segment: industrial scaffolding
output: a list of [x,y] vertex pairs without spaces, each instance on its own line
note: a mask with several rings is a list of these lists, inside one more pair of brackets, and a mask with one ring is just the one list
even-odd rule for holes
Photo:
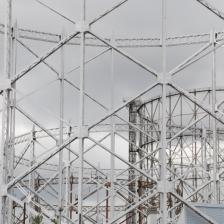
[[[44,223],[80,223],[137,224],[177,223],[185,206],[203,219],[205,223],[218,223],[215,219],[198,208],[195,203],[216,204],[224,204],[224,162],[224,130],[223,107],[224,89],[216,84],[216,53],[224,44],[224,33],[215,31],[203,34],[167,37],[166,0],[161,0],[162,38],[128,38],[102,37],[91,27],[112,12],[128,4],[129,0],[123,0],[90,21],[86,21],[86,0],[82,0],[81,15],[80,21],[74,21],[42,2],[37,0],[42,5],[76,26],[75,32],[69,35],[38,31],[21,28],[17,23],[12,24],[12,0],[6,0],[5,23],[0,25],[0,33],[4,38],[4,71],[0,81],[2,105],[1,109],[2,123],[0,182],[1,191],[0,204],[0,224],[33,223],[38,220]],[[58,125],[52,128],[46,127],[20,104],[21,100],[36,92],[48,87],[50,83],[45,84],[27,95],[18,98],[17,84],[26,77],[41,64],[55,74],[56,79],[51,82],[58,82],[59,96],[59,112]],[[133,97],[125,99],[119,107],[115,103],[115,77],[114,60],[115,54],[119,54],[152,76],[152,82]],[[85,84],[86,66],[106,54],[110,54],[110,78],[111,86],[109,107],[86,91]],[[193,64],[209,55],[211,55],[212,72],[210,86],[194,89],[185,89],[179,86],[174,77]],[[134,48],[150,48],[153,47],[162,49],[162,72],[158,72],[128,53],[125,49]],[[173,69],[169,71],[167,67],[167,48],[187,45],[203,45],[202,47]],[[78,124],[66,123],[64,119],[65,109],[65,91],[68,86],[79,92],[78,111]],[[65,49],[77,45],[80,51],[80,64],[67,73],[65,71]],[[87,99],[101,108],[105,112],[99,119],[87,123],[85,116]],[[35,61],[18,72],[17,69],[18,45],[35,57]],[[31,40],[40,44],[49,43],[55,45],[42,56],[26,44],[24,40]],[[109,165],[105,168],[86,155],[93,150],[109,156]],[[17,135],[16,133],[18,114],[32,124],[31,130]],[[200,4],[223,20],[223,13],[204,0],[195,0],[196,4]],[[59,54],[60,71],[46,59],[57,53]],[[90,59],[85,56],[88,46],[102,50]],[[79,85],[74,84],[67,76],[74,71],[79,71]],[[128,145],[128,154],[125,158],[121,152],[123,147],[116,144],[118,139]]]

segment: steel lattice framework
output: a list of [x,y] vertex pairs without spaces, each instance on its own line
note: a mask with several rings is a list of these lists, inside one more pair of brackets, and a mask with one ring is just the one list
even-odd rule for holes
[[[215,220],[196,207],[193,202],[222,204],[224,200],[224,131],[223,106],[224,88],[216,87],[216,51],[224,45],[224,32],[219,32],[173,37],[167,37],[166,16],[166,0],[162,0],[162,38],[150,38],[132,37],[124,38],[102,37],[95,32],[92,26],[110,13],[127,4],[128,0],[123,0],[87,23],[85,0],[82,0],[81,16],[80,21],[74,21],[40,1],[34,0],[76,26],[76,31],[69,35],[44,32],[19,28],[17,24],[12,25],[12,0],[6,0],[6,19],[4,24],[0,24],[0,33],[4,38],[4,70],[0,86],[2,102],[1,112],[2,116],[2,127],[0,179],[1,192],[0,199],[0,224],[32,223],[39,218],[44,223],[101,223],[116,224],[120,223],[135,224],[177,223],[184,205],[191,209],[208,223],[217,223]],[[18,97],[17,84],[39,66],[41,63],[57,76],[53,82],[59,83],[59,121],[55,128],[49,129],[19,104],[23,99],[48,87],[49,83],[20,98]],[[115,107],[114,78],[114,53],[121,55],[153,77],[155,81],[135,96],[125,101],[119,106]],[[108,52],[111,52],[111,99],[109,108],[86,92],[85,84],[86,66]],[[185,90],[173,80],[176,75],[208,55],[212,55],[211,86],[201,89]],[[158,72],[125,51],[129,48],[152,48],[162,48],[162,73]],[[167,48],[172,46],[195,45],[204,45],[184,61],[169,72],[167,66]],[[65,91],[67,85],[79,92],[79,110],[78,125],[68,124],[64,121],[65,105]],[[78,46],[80,50],[80,64],[65,74],[64,47]],[[17,73],[17,52],[18,44],[37,59],[21,71]],[[87,99],[102,108],[106,112],[100,119],[87,123],[85,117]],[[108,168],[101,167],[88,157],[88,153],[96,149],[99,153],[107,153],[110,163]],[[40,43],[50,43],[54,45],[47,53],[39,55],[24,42],[30,40]],[[15,134],[18,114],[31,123],[33,127],[30,131],[19,135]],[[206,1],[195,0],[223,20],[223,13]],[[60,58],[60,71],[46,60],[51,56],[59,52]],[[128,147],[128,155],[125,159],[120,152],[122,147],[116,145],[117,139],[122,140]],[[79,87],[70,81],[67,76],[78,69],[79,73]],[[87,46],[103,50],[88,60],[86,54]],[[158,97],[148,97],[156,88],[158,93]],[[120,168],[117,161],[123,164]]]

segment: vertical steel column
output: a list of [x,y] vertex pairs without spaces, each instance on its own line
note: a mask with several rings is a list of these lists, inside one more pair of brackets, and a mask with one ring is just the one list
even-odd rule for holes
[[[157,137],[156,136],[156,134],[153,130],[154,126],[153,128],[155,122],[154,119],[154,114],[153,116],[154,110],[154,105],[152,101],[151,103],[151,127],[150,125],[151,133],[151,137],[152,135],[150,147],[150,152],[151,154],[154,150],[154,148],[155,142],[154,144],[153,138]],[[154,176],[154,159],[152,156],[150,159],[150,172],[151,170],[150,174],[153,178]]]
[[[218,201],[218,197],[217,180],[218,182],[217,175],[217,135],[216,128],[217,130],[216,119],[214,118],[212,118],[212,129],[213,147],[213,187],[214,203],[217,203]],[[215,48],[216,42],[216,35],[214,31],[212,31],[211,36],[213,46],[214,50],[212,56],[212,112],[215,113],[216,103],[216,52]]]
[[[12,86],[13,90],[10,93],[10,128],[9,147],[9,173],[9,180],[13,178],[14,174],[15,153],[14,141],[15,139],[15,115],[16,95],[16,90],[15,92],[16,87],[16,83],[15,82]],[[11,62],[12,60],[11,67],[12,75],[10,76],[14,76],[16,75],[17,63],[17,37],[18,31],[17,22],[15,22],[12,32],[12,46]],[[11,201],[9,203],[9,223],[13,223],[14,221],[13,208],[14,203],[15,202]],[[13,196],[14,192],[14,189],[10,189],[10,192]]]
[[[197,174],[198,176],[197,171],[197,124],[195,123],[194,127],[194,131],[192,137],[192,155],[193,159],[192,157],[194,168],[193,166],[192,180],[192,184],[195,189],[197,188],[197,181],[198,183]],[[197,109],[198,109],[196,104],[194,104],[193,112],[194,118],[195,121],[197,118]],[[197,193],[196,193],[193,198],[195,198],[192,200],[196,201],[198,200],[198,196]],[[194,96],[195,98],[197,97],[197,93],[195,88],[194,92]]]
[[[30,169],[35,163],[35,142],[36,138],[35,137],[35,127],[34,124],[31,132],[31,138],[32,140],[30,148]],[[35,188],[35,176],[34,172],[32,172],[29,177],[29,188],[33,190],[33,191],[37,190]],[[28,213],[28,217],[29,223],[32,223],[33,219],[32,221],[32,215],[30,211]],[[30,191],[29,194],[30,199],[32,198],[32,194]],[[31,201],[30,200],[29,204],[32,205]],[[34,201],[36,197],[37,196],[34,196]]]
[[[2,188],[0,202],[0,224],[8,224],[9,222],[8,217],[7,202],[6,189],[4,189],[8,180],[8,171],[9,163],[8,165],[9,157],[9,152],[10,146],[9,148],[10,128],[10,95],[11,90],[7,89],[4,89],[2,97],[3,98],[2,115],[2,129],[1,144],[0,161],[1,165],[0,170],[0,185]],[[4,68],[3,79],[10,79],[11,73],[11,59],[12,32],[11,28],[12,24],[12,0],[7,0],[5,1],[6,7],[5,21],[4,52]]]
[[[114,185],[115,179],[114,181],[115,173],[114,175],[115,163],[115,158],[113,154],[115,153],[115,118],[112,114],[110,121],[111,125],[111,147],[110,162],[110,185],[111,189],[110,190],[110,219],[111,221],[114,217],[115,198],[115,192]],[[115,50],[111,49],[111,78],[110,82],[111,88],[111,104],[110,108],[112,112],[114,109],[114,91],[115,83],[114,85],[115,80],[114,73],[114,51]],[[115,44],[114,35],[112,32],[111,43],[114,44]]]
[[[183,137],[183,133],[181,133],[180,138],[180,172],[182,177],[184,173],[183,167],[184,169],[184,162],[183,157],[184,153],[183,150],[184,152]],[[183,128],[183,96],[181,93],[180,98],[180,127]],[[182,179],[180,179],[179,187],[179,191],[178,194],[182,197],[183,197],[184,185],[184,183]],[[179,210],[180,212],[182,206],[178,206],[175,212],[178,213],[179,213]]]
[[[61,70],[59,79],[60,83],[60,114],[59,133],[59,140],[58,144],[60,145],[63,144],[63,137],[64,131],[63,133],[64,125],[64,83],[64,48],[62,45],[61,50]],[[62,222],[63,203],[63,180],[63,151],[62,149],[59,153],[59,187],[58,204],[59,220],[59,224],[63,223]],[[62,41],[64,35],[63,31],[60,38]]]
[[[136,158],[137,154],[137,149],[135,145],[137,144],[137,137],[136,130],[131,126],[129,126],[129,143],[130,141],[129,148],[129,161],[131,164],[135,164],[137,160]],[[136,171],[132,168],[130,166],[129,171],[129,183],[130,181],[128,188],[129,190],[132,194],[129,195],[129,203],[132,204],[136,201],[135,200],[132,195],[133,193],[135,196],[137,192],[136,180],[135,182],[136,176]],[[136,126],[137,120],[136,101],[135,103],[135,101],[129,104],[129,122],[135,124]],[[126,219],[128,224],[135,224],[137,223],[136,216],[136,210],[133,210],[127,214],[127,219]]]
[[[146,182],[144,177],[141,174],[138,179],[138,196],[141,198],[144,194],[145,190],[145,186],[144,186]],[[138,121],[137,119],[138,127],[139,125],[141,130],[148,131],[144,129],[144,121],[142,115],[143,113],[144,115],[143,109],[144,111],[144,107],[143,107],[138,114]],[[140,224],[144,224],[144,208],[141,204],[138,209],[138,223]],[[144,156],[144,153],[141,151],[143,150],[138,150],[138,156],[139,161],[142,161],[139,163],[139,167],[141,170],[145,169],[145,162],[148,160],[142,160]],[[138,132],[138,147],[141,148],[145,141],[145,134]]]
[[[74,178],[73,174],[71,174],[70,177],[70,190],[69,199],[71,206],[73,203],[73,192]],[[73,213],[74,209],[72,205],[69,209],[70,216],[69,216],[71,220],[73,217]]]
[[[96,205],[97,203],[96,212],[96,223],[99,224],[100,224],[100,207],[99,203],[100,201],[100,197],[99,190],[98,191],[97,189],[97,194],[96,198],[97,196]],[[98,175],[100,175],[99,171],[98,171],[99,169],[100,171],[100,164],[99,162],[98,166],[98,170],[97,170],[96,171],[96,180],[97,178],[96,188],[99,189],[100,186],[99,182],[100,180],[100,176]]]
[[[171,128],[172,122],[172,96],[170,95],[169,94],[168,101],[169,99],[168,104],[168,123],[168,137],[170,140],[172,136],[171,131],[172,133],[172,126]],[[168,156],[170,158],[166,159],[168,160],[168,165],[170,170],[172,170],[172,166],[174,162],[172,159],[172,142],[169,142],[169,144],[167,144],[167,147],[169,151]],[[170,193],[169,195],[168,193],[167,198],[168,204],[168,208],[171,208],[173,205],[173,201]],[[169,180],[171,183],[172,179],[172,174],[173,173],[169,172]],[[175,189],[175,184],[172,184],[172,189]],[[172,218],[172,213],[170,213],[169,217]],[[175,103],[174,106],[175,108]]]
[[[201,159],[203,171],[202,176],[203,179],[206,180],[207,173],[206,175],[207,167],[207,163],[206,142],[206,130],[204,127],[202,130],[201,136],[202,134],[201,141]],[[203,188],[203,198],[204,202],[208,202],[208,195],[207,186],[204,190]]]
[[109,194],[109,190],[107,189],[111,186],[110,185],[108,181],[105,186],[106,188],[106,206],[105,210],[106,214],[105,213],[106,223],[109,223],[109,199],[108,198]]
[[[71,157],[70,159],[71,154],[69,150],[70,148],[70,144],[68,147],[67,153],[65,154],[66,158],[65,157],[66,163],[66,172],[65,177],[66,175],[65,192],[65,202],[66,210],[65,214],[66,216],[71,218],[70,213],[70,194],[72,189],[70,189],[71,173],[70,165],[70,161]],[[72,132],[72,128],[73,127],[69,126],[68,134],[68,138],[70,138]],[[67,224],[69,224],[69,221],[67,221]]]
[[160,172],[160,181],[161,186],[160,201],[160,208],[162,215],[162,224],[166,224],[167,222],[167,190],[166,169],[166,150],[167,146],[166,137],[166,128],[167,130],[166,123],[166,94],[166,82],[167,76],[166,71],[167,67],[166,54],[166,0],[162,0],[162,52],[162,77],[163,81],[162,86],[162,109],[161,130],[161,139],[160,160],[161,165]]
[[[183,134],[181,134],[180,136],[180,140],[181,156],[180,162],[181,164],[181,177],[183,174],[183,149],[184,151],[183,146]],[[184,96],[180,95],[180,127],[183,128],[183,97]],[[181,187],[183,193],[183,186],[181,183],[182,186]],[[181,196],[183,196],[182,194]]]
[[[36,160],[36,134],[35,125],[33,125],[32,134],[31,139],[32,137],[31,151],[32,162],[31,166],[35,164]],[[30,189],[32,189],[36,192],[37,192],[40,186],[39,182],[39,178],[37,174],[36,176],[34,172],[31,173],[32,177],[30,178],[32,178],[32,182],[33,188]],[[38,204],[39,202],[39,197],[37,195],[33,195],[33,201],[37,202],[35,203]],[[34,208],[35,211],[40,212],[40,207],[35,205]]]
[[[79,172],[78,193],[78,216],[79,224],[83,223],[82,211],[83,203],[83,196],[82,198],[83,190],[83,171],[84,161],[83,163],[84,155],[84,138],[83,133],[85,121],[84,118],[85,108],[84,104],[85,98],[85,32],[83,29],[81,32],[81,42],[80,46],[81,50],[80,71],[80,92],[79,113]],[[86,1],[82,0],[81,17],[81,21],[82,25],[84,25],[86,18]]]

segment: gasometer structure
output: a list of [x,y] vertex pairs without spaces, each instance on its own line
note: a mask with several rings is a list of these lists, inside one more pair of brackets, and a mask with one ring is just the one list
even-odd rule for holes
[[[43,2],[38,0],[41,5],[74,25],[74,31],[68,35],[64,33],[57,33],[26,29],[22,25],[13,22],[13,0],[5,0],[5,20],[0,25],[0,32],[2,44],[1,56],[4,60],[0,83],[1,103],[0,192],[0,224],[39,223],[61,223],[128,224],[149,224],[188,223],[187,216],[193,217],[191,223],[222,223],[221,212],[214,214],[223,209],[224,191],[224,120],[223,116],[224,90],[216,81],[216,66],[217,52],[222,50],[224,43],[224,32],[210,31],[206,34],[175,36],[167,36],[166,7],[169,1],[161,0],[161,37],[155,38],[100,36],[94,28],[95,24],[122,7],[128,7],[129,0],[121,1],[101,13],[90,21],[86,19],[87,6],[85,0],[81,1],[80,21],[75,21],[55,10]],[[146,88],[142,89],[135,95],[126,97],[120,105],[116,104],[115,80],[116,72],[114,68],[115,55],[118,55],[145,72],[151,79]],[[97,100],[86,88],[86,75],[89,65],[99,61],[105,54],[109,57],[110,64],[108,74],[111,85],[109,90],[110,102],[105,104],[98,96]],[[209,85],[202,88],[182,88],[175,79],[185,70],[209,56],[210,66]],[[57,91],[51,94],[52,101],[57,105],[54,116],[57,121],[50,127],[38,118],[38,108],[44,107],[44,93],[36,106],[34,111],[28,109],[22,102],[37,92],[47,91],[52,83],[56,84]],[[161,71],[157,71],[127,51],[131,48],[147,49],[156,48],[162,51],[160,60],[162,67]],[[179,48],[188,45],[201,46],[175,68],[169,70],[167,64],[167,50],[172,47]],[[67,61],[66,50],[75,47],[79,56],[78,64],[69,72],[65,71]],[[220,10],[203,0],[194,0],[206,11],[214,14],[223,21],[224,15]],[[36,87],[35,83],[42,67],[48,70],[54,79]],[[68,122],[65,118],[67,104],[74,104],[78,111],[75,122]],[[23,56],[21,49],[29,53],[34,62],[18,69],[18,62]],[[87,119],[86,114],[92,112],[86,101],[98,107],[101,111],[96,118]],[[37,52],[26,41],[40,45],[50,44],[49,50],[44,53]],[[26,78],[33,79],[32,90],[22,95],[18,89],[27,88]],[[78,85],[70,79],[71,72],[76,72],[78,77]],[[68,88],[76,92],[79,96],[75,99],[66,92]],[[21,131],[21,122],[27,124],[29,131]],[[95,55],[88,56],[89,49],[95,49]],[[53,63],[50,59],[57,56],[57,63]]]

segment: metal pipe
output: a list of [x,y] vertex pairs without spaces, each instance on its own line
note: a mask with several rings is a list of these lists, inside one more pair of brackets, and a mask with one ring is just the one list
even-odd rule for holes
[[[84,157],[84,137],[82,134],[84,127],[85,121],[84,117],[85,111],[85,104],[84,106],[85,98],[85,31],[82,31],[80,35],[81,35],[81,39],[80,48],[81,52],[80,63],[80,84],[79,105],[79,134],[78,138],[79,144],[79,171],[78,176],[79,174],[78,191],[78,223],[81,224],[83,223],[82,211],[83,201],[83,171],[84,161],[83,163]],[[81,9],[81,23],[84,25],[86,18],[86,1],[82,0]]]
[[[9,172],[8,174],[9,169],[7,161],[10,159],[9,156],[9,150],[8,150],[10,135],[10,94],[11,94],[9,89],[5,89],[4,91],[3,89],[3,102],[2,109],[3,107],[2,116],[2,129],[0,159],[0,186],[6,186],[8,179],[8,178]],[[5,1],[6,7],[5,21],[4,46],[4,68],[3,79],[10,79],[11,77],[11,59],[12,61],[11,55],[12,51],[11,47],[12,41],[12,28],[11,30],[12,22],[12,0],[7,0]],[[6,213],[7,211],[8,202],[6,194],[6,192],[2,192],[0,196],[0,224],[9,224],[9,220]]]
[[[65,212],[66,216],[72,218],[72,216],[70,214],[70,205],[71,201],[70,198],[70,194],[72,194],[72,189],[69,188],[72,187],[72,182],[70,185],[71,179],[71,174],[70,167],[72,162],[71,159],[71,154],[70,150],[68,150],[66,150],[65,159],[65,174],[66,178],[65,189],[65,207],[66,211]],[[69,125],[68,138],[70,138],[72,130],[72,127],[70,126]],[[68,148],[70,149],[70,145],[68,145]]]
[[[64,49],[62,45],[61,50],[61,56],[60,54],[61,60],[61,70],[59,82],[60,82],[60,113],[59,132],[59,139],[58,143],[59,145],[63,144],[63,139],[64,131],[63,133],[64,125]],[[58,168],[59,172],[59,186],[58,205],[58,210],[59,220],[58,218],[59,224],[63,223],[62,222],[63,202],[63,191],[62,193],[63,187],[63,148],[59,153],[59,164]],[[61,41],[64,37],[64,32],[62,32],[61,37]]]
[[[218,203],[218,195],[217,180],[218,182],[217,175],[217,124],[216,120],[213,116],[212,121],[212,127],[213,145],[213,186],[213,191],[214,203]],[[212,84],[211,82],[212,88],[212,113],[215,114],[216,106],[216,52],[215,48],[216,44],[216,34],[213,30],[211,33],[212,44],[214,49],[212,56]]]
[[[110,218],[111,220],[114,216],[115,200],[115,194],[114,190],[115,184],[114,186],[115,178],[114,174],[115,164],[115,158],[113,154],[110,154],[110,170],[111,168],[110,175],[110,180],[111,184],[110,187]],[[110,82],[111,88],[110,92],[111,96],[111,106],[110,108],[112,112],[114,109],[114,91],[115,83],[114,64],[114,51],[115,50],[111,49],[111,65]],[[111,150],[114,154],[115,150],[115,118],[113,114],[110,119],[111,129]],[[114,33],[112,33],[112,36],[111,41],[114,45]]]
[[162,215],[162,224],[166,224],[167,222],[167,189],[166,164],[166,148],[167,150],[166,133],[167,128],[166,125],[167,120],[166,117],[166,108],[167,104],[166,100],[166,86],[167,70],[166,49],[166,0],[162,0],[162,52],[162,76],[163,80],[162,87],[162,108],[161,129],[161,147],[159,156],[160,158],[160,183],[161,187],[160,198],[160,208]]
[[[14,173],[15,153],[14,140],[15,142],[15,114],[16,94],[16,84],[12,84],[12,91],[10,91],[10,102],[11,100],[10,107],[10,124],[9,143],[9,180],[13,179]],[[12,40],[11,47],[11,73],[10,77],[12,77],[16,74],[17,64],[17,42],[16,40],[18,33],[17,21],[16,21],[13,28],[12,29],[12,33],[11,42]],[[8,215],[9,219],[9,223],[13,223],[14,222],[13,207],[13,201],[9,200],[9,206],[8,210],[9,210]],[[14,189],[11,189],[9,193],[14,194]]]

